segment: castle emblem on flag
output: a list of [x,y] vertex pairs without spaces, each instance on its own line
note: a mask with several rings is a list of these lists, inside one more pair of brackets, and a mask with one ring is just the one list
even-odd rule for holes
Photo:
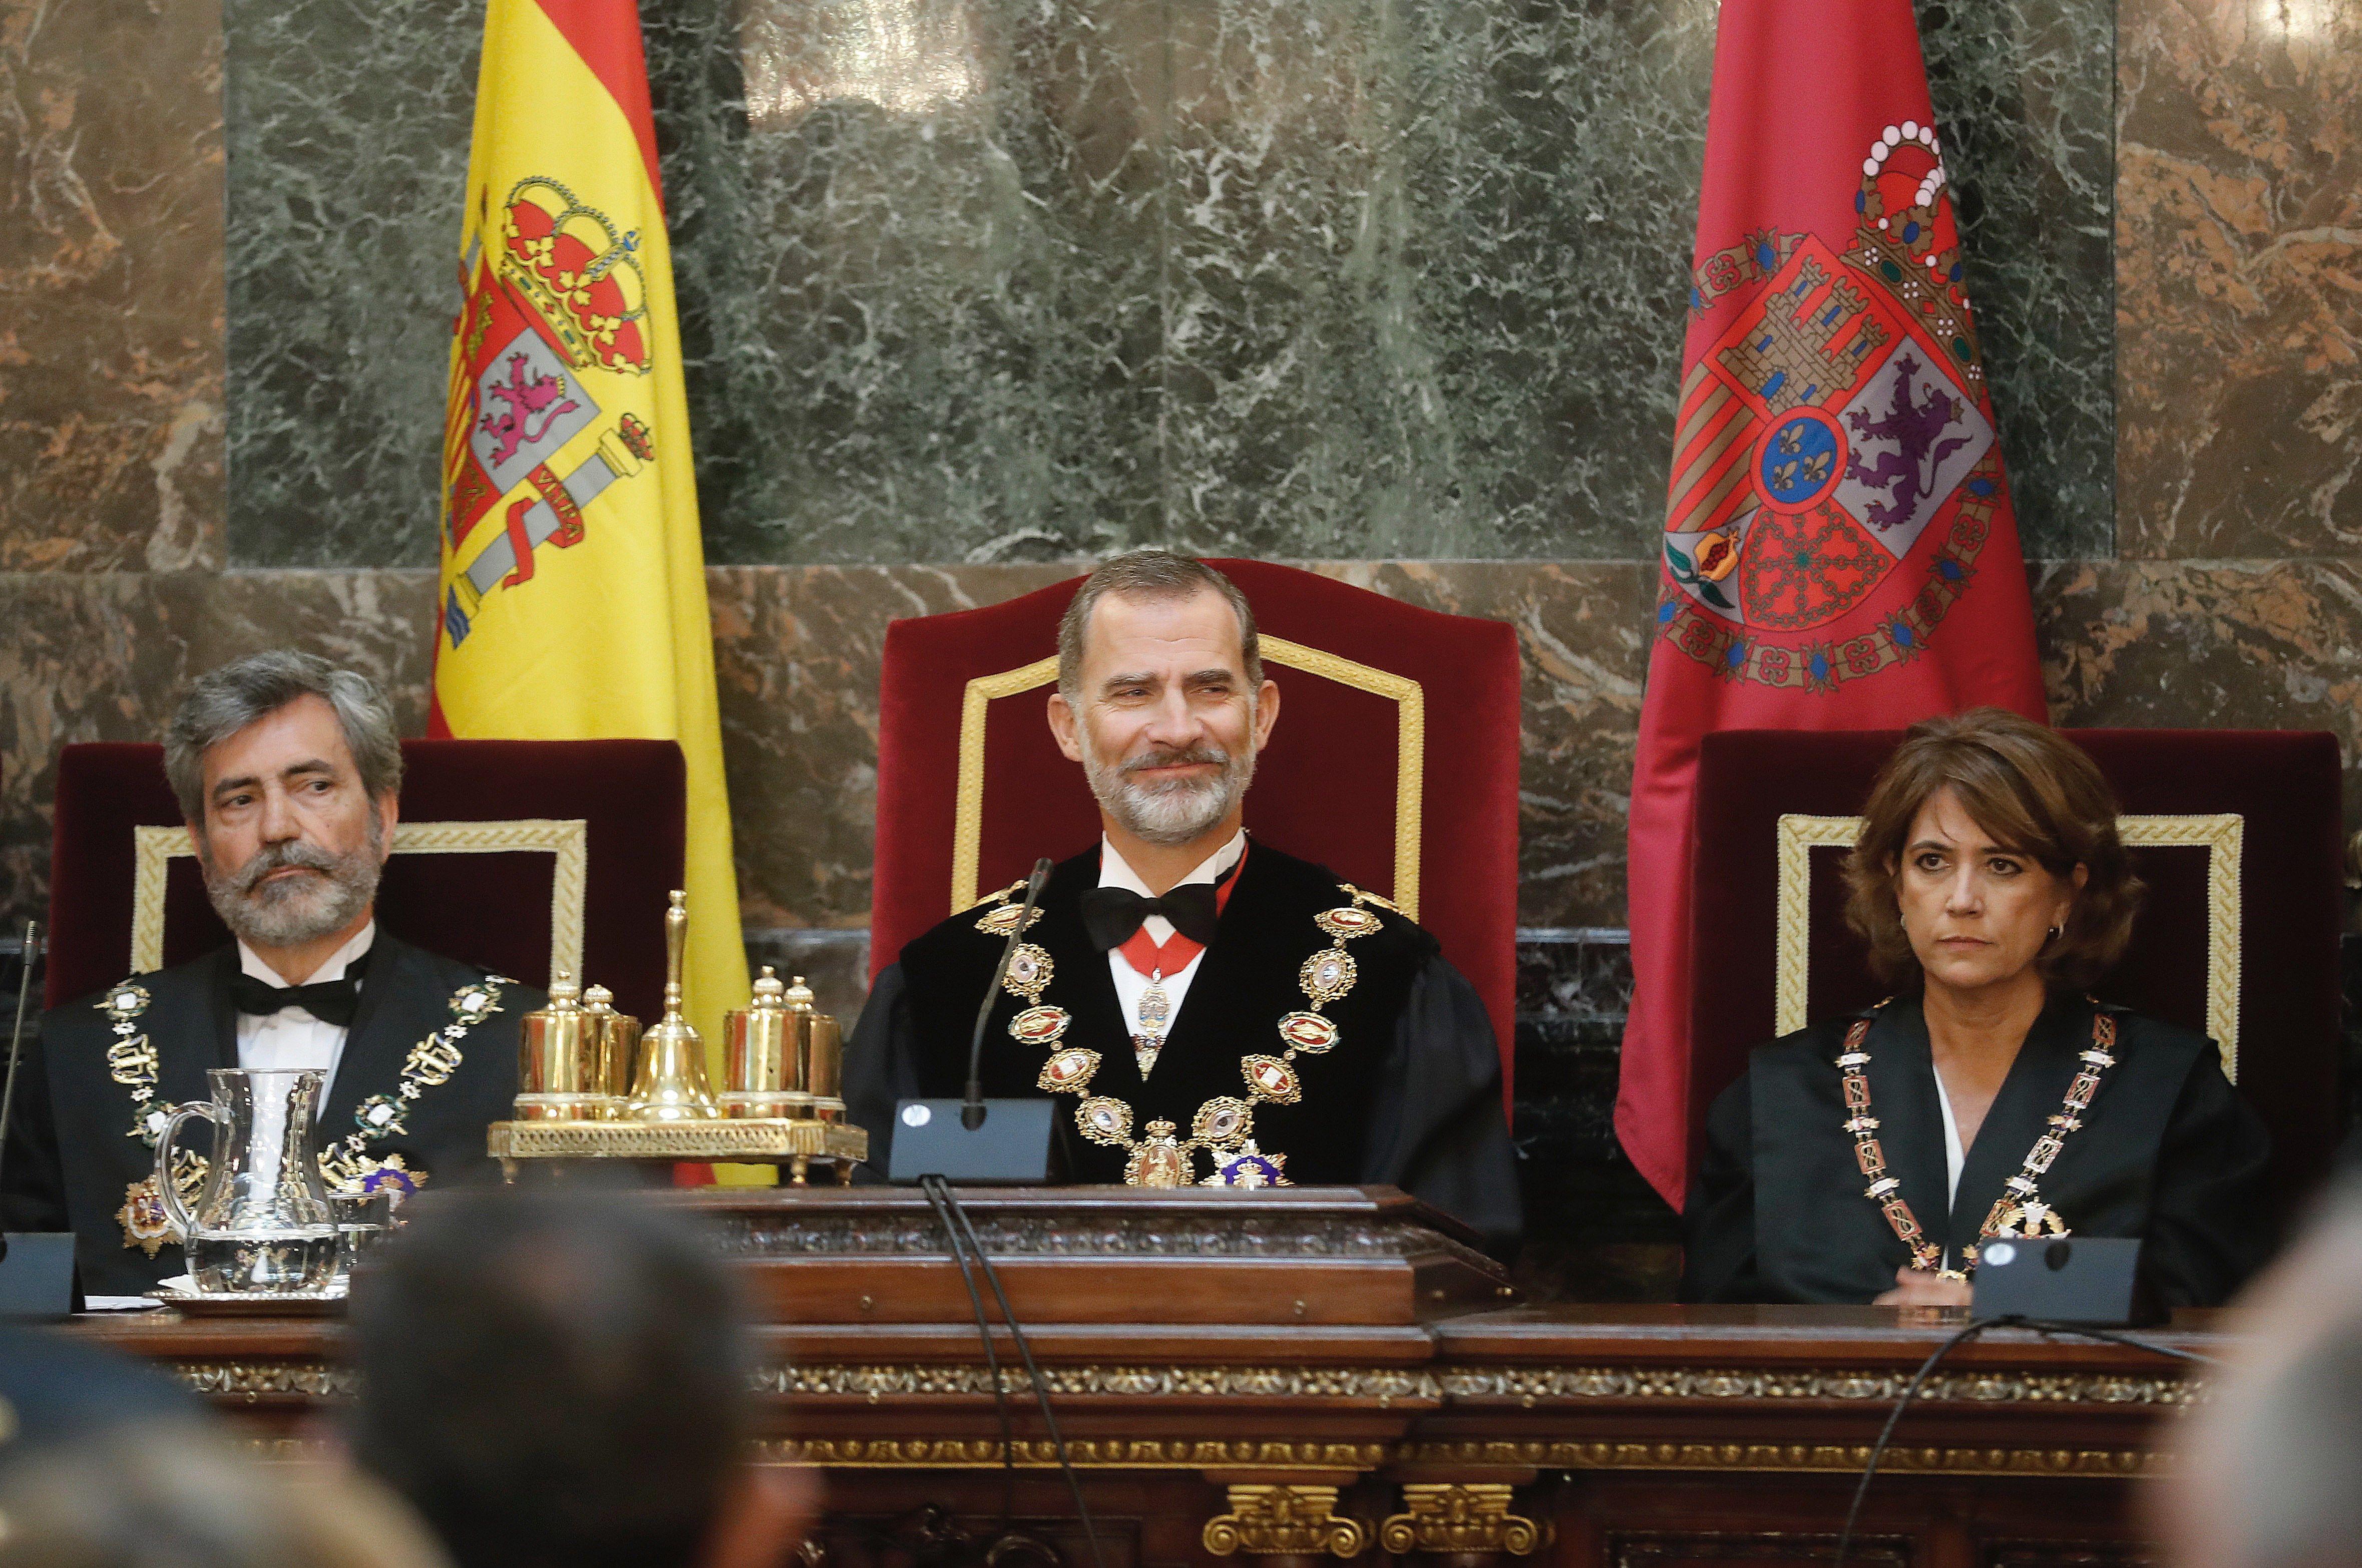
[[1841,255],[1818,235],[1753,235],[1696,270],[1690,303],[1701,313],[1726,296],[1738,301],[1735,318],[1693,368],[1683,389],[1663,549],[1668,585],[1658,616],[1662,634],[1677,646],[1728,679],[1822,691],[1919,657],[1969,582],[2004,494],[1996,437],[1961,276],[1959,235],[1934,129],[1906,120],[1868,148],[1855,204],[1860,226]]
[[[474,248],[461,269],[467,298],[457,326],[459,363],[446,425],[445,480],[447,544],[457,565],[446,592],[443,623],[454,649],[463,642],[487,595],[530,581],[538,547],[572,548],[589,534],[582,509],[607,488],[639,472],[655,456],[651,433],[635,414],[624,413],[597,432],[591,450],[566,462],[560,455],[602,421],[596,384],[648,374],[646,282],[637,255],[638,239],[552,179],[519,181],[502,204],[492,246]],[[494,516],[499,525],[480,536],[471,558],[465,553],[480,524]]]

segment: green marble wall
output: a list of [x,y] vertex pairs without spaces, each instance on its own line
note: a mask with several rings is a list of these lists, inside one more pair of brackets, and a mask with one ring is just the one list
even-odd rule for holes
[[[670,0],[644,6],[672,216],[709,550],[717,563],[980,563],[1067,558],[1141,542],[1279,558],[1647,559],[1662,503],[1713,31],[1712,0]],[[480,9],[465,0],[383,0],[359,26],[348,0],[227,0],[230,558],[255,566],[400,565],[432,561],[435,451]],[[2104,0],[1984,0],[1919,7],[2030,554],[2105,556],[2113,544],[2112,6]]]

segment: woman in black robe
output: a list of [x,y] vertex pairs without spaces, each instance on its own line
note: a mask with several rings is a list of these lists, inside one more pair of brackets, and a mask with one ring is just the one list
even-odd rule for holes
[[1898,995],[1862,1014],[1823,1021],[1755,1050],[1748,1071],[1710,1110],[1707,1150],[1688,1206],[1685,1300],[1968,1305],[1978,1247],[2000,1235],[2139,1237],[2144,1283],[2166,1307],[2224,1301],[2263,1261],[2270,1244],[2261,1183],[2269,1146],[2260,1121],[2225,1080],[2214,1043],[2201,1034],[2095,1001],[2081,989],[2124,951],[2142,891],[2115,829],[2116,804],[2094,763],[2054,731],[1996,709],[1917,724],[1873,784],[1861,838],[1848,863],[1849,923],[1869,941],[1873,967]]

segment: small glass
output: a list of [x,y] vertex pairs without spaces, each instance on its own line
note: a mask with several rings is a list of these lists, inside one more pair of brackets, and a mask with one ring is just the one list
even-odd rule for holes
[[351,1274],[364,1257],[389,1234],[392,1222],[392,1193],[382,1187],[375,1192],[332,1193],[328,1199],[337,1236],[337,1265],[331,1289],[348,1288]]

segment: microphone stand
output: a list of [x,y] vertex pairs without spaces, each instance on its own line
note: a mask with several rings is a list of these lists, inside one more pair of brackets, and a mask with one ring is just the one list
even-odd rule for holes
[[[6,1153],[13,1132],[13,1106],[21,1058],[21,1045],[30,993],[37,946],[38,922],[27,922],[20,958],[20,968],[15,1021],[9,1045],[5,1087],[0,1092],[0,1170],[5,1170]],[[5,1229],[0,1229],[0,1262],[6,1262],[8,1247]]]
[[987,1116],[980,1074],[981,1052],[990,1015],[1015,954],[1033,917],[1037,903],[1054,867],[1050,858],[1043,857],[1037,860],[1029,878],[1024,900],[980,1004],[972,1037],[967,1076],[961,1112],[962,1126],[972,1132],[983,1125]]

